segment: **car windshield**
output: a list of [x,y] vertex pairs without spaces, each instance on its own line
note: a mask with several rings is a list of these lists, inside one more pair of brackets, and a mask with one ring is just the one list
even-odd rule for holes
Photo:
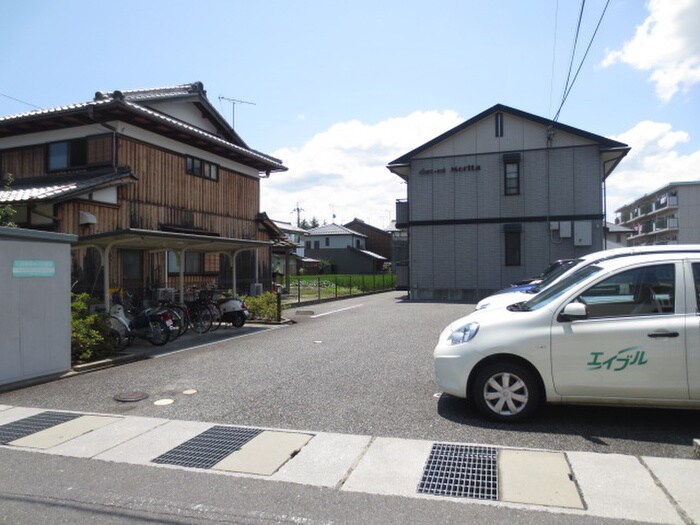
[[553,300],[559,297],[582,280],[601,271],[602,267],[592,264],[581,268],[559,282],[553,285],[528,301],[522,304],[518,309],[528,311],[536,310],[543,307],[548,304]]
[[538,293],[553,283],[557,279],[566,272],[581,261],[580,259],[565,262],[556,268],[550,271],[543,274],[543,280],[536,286],[528,291],[531,293]]

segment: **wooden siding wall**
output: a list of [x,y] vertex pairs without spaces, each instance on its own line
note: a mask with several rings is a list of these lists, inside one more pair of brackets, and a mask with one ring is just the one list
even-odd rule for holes
[[37,146],[23,148],[2,152],[1,160],[2,176],[8,173],[13,175],[15,179],[40,176],[44,174],[46,169],[45,150],[45,145]]
[[185,173],[185,156],[154,147],[128,138],[120,138],[119,145],[118,164],[130,166],[139,179],[138,183],[120,188],[120,201],[126,201],[121,219],[124,227],[159,229],[162,224],[174,225],[186,228],[200,229],[227,237],[250,239],[259,239],[256,218],[259,211],[259,180],[220,168],[218,182]]
[[[78,199],[54,204],[54,214],[57,219],[55,231],[83,236],[130,228],[160,230],[162,225],[167,225],[215,233],[224,237],[257,240],[269,240],[269,233],[258,225],[256,217],[259,212],[260,179],[245,176],[239,173],[219,167],[219,181],[214,181],[187,174],[185,170],[185,156],[126,137],[118,137],[116,166],[129,166],[138,178],[118,188],[118,206]],[[46,144],[0,152],[0,175],[10,172],[16,179],[51,175],[46,172]],[[88,160],[89,164],[102,165],[112,162],[113,135],[100,134],[88,140]],[[111,256],[110,283],[121,283],[121,260],[116,249]],[[160,262],[150,263],[148,254],[144,254],[144,271],[147,275],[153,264],[162,269],[159,280],[164,281],[164,254],[154,254]],[[242,255],[238,260],[239,279],[253,274],[252,262]],[[261,280],[269,275],[270,250],[260,250]],[[219,269],[217,253],[206,256],[205,271],[211,272]],[[80,210],[96,216],[96,225],[79,226]],[[208,276],[186,276],[186,283],[196,285],[205,282]],[[81,266],[86,250],[79,250],[74,256]]]
[[[2,170],[2,176],[9,172],[17,179],[44,176],[51,176],[46,172],[47,164],[47,144],[20,148],[4,151],[0,155],[0,166]],[[88,164],[85,168],[97,165],[109,165],[112,161],[112,152],[113,136],[109,134],[101,134],[96,136],[87,138],[87,158]]]

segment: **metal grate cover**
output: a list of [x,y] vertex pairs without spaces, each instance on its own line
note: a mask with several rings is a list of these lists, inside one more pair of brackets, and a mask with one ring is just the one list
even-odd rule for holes
[[492,447],[444,444],[434,443],[424,469],[423,476],[416,491],[425,494],[462,497],[486,500],[498,500],[497,448]]
[[82,414],[78,414],[47,411],[0,426],[0,444],[5,445],[13,441],[30,435],[68,421],[81,417]]
[[215,426],[194,437],[151,461],[155,463],[206,469],[210,468],[229,455],[239,449],[249,441],[261,433],[262,429],[220,426]]

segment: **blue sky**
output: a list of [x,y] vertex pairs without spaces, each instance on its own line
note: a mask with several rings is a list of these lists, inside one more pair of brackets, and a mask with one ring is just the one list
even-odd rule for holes
[[[166,86],[202,81],[214,106],[229,120],[233,106],[219,96],[255,102],[235,105],[235,129],[252,148],[280,157],[291,170],[262,181],[262,209],[275,219],[291,222],[297,202],[304,209],[303,216],[344,223],[357,217],[383,228],[394,215],[394,201],[406,193],[400,179],[386,170],[385,163],[499,102],[545,117],[552,117],[558,108],[571,56],[581,2],[558,0],[480,2],[464,0],[307,1],[140,1],[26,0],[0,3],[0,116],[90,100],[96,91]],[[700,0],[612,0],[560,117],[561,122],[631,144],[633,151],[608,180],[608,212],[668,182],[700,178]],[[577,68],[605,5],[605,0],[586,1],[574,63]]]

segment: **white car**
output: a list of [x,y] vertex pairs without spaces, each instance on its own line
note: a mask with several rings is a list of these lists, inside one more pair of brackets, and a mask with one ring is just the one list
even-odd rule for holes
[[694,251],[644,254],[606,259],[586,266],[527,301],[502,308],[479,310],[454,322],[443,331],[434,352],[435,373],[439,387],[446,393],[469,400],[484,414],[494,419],[511,421],[522,420],[532,415],[542,402],[681,407],[700,407],[700,249],[699,245]]

